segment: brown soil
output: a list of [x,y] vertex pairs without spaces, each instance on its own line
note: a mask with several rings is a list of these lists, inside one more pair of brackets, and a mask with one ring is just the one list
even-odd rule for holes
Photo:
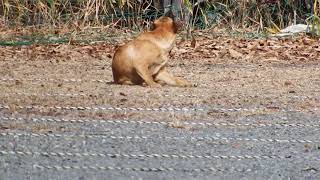
[[[84,45],[39,45],[15,47],[0,47],[0,78],[13,78],[17,81],[0,81],[0,105],[10,105],[11,110],[2,110],[4,114],[19,113],[29,116],[38,115],[46,115],[62,117],[80,117],[100,119],[122,119],[139,120],[143,119],[156,120],[193,119],[193,113],[181,114],[182,113],[120,112],[62,111],[44,109],[40,110],[28,110],[16,108],[17,105],[25,106],[29,105],[58,106],[100,106],[104,105],[116,107],[227,107],[269,107],[269,110],[250,112],[212,112],[197,115],[196,120],[209,120],[215,118],[272,113],[280,109],[293,109],[306,112],[311,110],[315,113],[319,113],[320,103],[320,59],[319,42],[308,39],[307,44],[304,36],[298,39],[278,40],[254,40],[248,41],[223,38],[209,38],[200,36],[195,47],[190,47],[190,41],[180,42],[173,51],[169,65],[169,70],[178,76],[183,77],[193,83],[198,87],[182,88],[165,86],[159,89],[139,86],[124,86],[112,84],[112,73],[110,67],[114,45],[108,44]],[[79,96],[73,97],[57,96],[19,95],[15,93],[56,94],[76,94],[83,93],[89,96]],[[63,79],[81,79],[81,82],[64,82]],[[28,81],[37,78],[46,79],[54,79],[54,81]],[[90,80],[104,80],[104,83],[94,82]],[[192,97],[182,97],[178,95],[192,95]]]

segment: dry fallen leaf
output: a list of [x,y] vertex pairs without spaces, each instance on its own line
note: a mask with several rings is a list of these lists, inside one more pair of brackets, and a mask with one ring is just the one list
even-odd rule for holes
[[256,42],[252,42],[254,43],[251,43],[246,47],[250,50],[256,50],[259,44]]
[[187,52],[189,51],[183,48],[180,48],[176,50],[176,53],[182,54]]
[[243,56],[244,55],[235,50],[231,49],[229,49],[230,56],[233,58],[236,58],[237,59]]
[[196,41],[194,36],[192,35],[191,47],[194,48],[196,47]]

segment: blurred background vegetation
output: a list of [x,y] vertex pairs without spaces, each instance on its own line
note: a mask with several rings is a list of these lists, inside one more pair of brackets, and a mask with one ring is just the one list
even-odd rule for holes
[[161,16],[166,9],[170,5],[190,27],[195,27],[199,29],[215,27],[224,27],[233,29],[244,28],[254,29],[260,32],[267,28],[276,29],[280,29],[292,24],[301,23],[305,24],[308,23],[319,27],[319,21],[320,0],[169,0],[70,0],[0,0],[0,25],[5,27],[28,26],[43,26],[58,27],[67,26],[81,28],[87,26],[111,26],[119,28],[126,27],[133,29],[140,29],[155,18]]

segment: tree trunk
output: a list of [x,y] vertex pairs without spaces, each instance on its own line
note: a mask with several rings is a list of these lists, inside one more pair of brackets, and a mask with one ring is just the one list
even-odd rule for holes
[[171,9],[173,13],[176,18],[183,21],[187,24],[189,23],[191,13],[190,15],[190,13],[187,9],[185,5],[183,4],[182,0],[163,0],[163,4],[164,12],[165,13]]
[[158,10],[162,10],[162,7],[161,0],[153,0],[153,4],[156,9]]
[[164,13],[166,13],[170,10],[171,4],[171,0],[163,0],[163,5]]

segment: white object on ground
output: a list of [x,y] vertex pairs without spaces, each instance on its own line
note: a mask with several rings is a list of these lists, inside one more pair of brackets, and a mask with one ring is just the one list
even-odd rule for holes
[[297,33],[306,32],[308,27],[308,25],[302,24],[295,24],[297,25],[292,25],[287,27],[284,29],[280,30],[280,33]]
[[309,31],[311,27],[307,25],[303,24],[295,24],[297,25],[292,25],[285,28],[281,30],[280,31],[280,32],[272,36],[279,37],[291,36],[297,33],[309,32]]

